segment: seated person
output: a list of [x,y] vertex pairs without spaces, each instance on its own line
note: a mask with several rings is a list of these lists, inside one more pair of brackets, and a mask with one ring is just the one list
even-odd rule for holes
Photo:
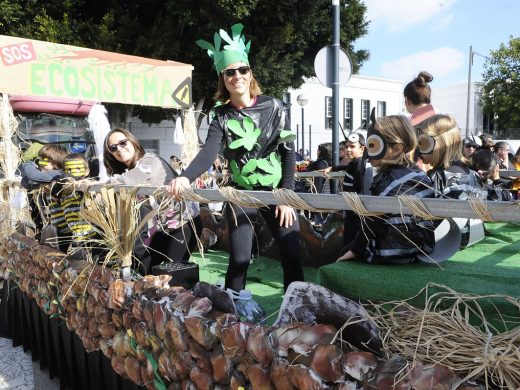
[[65,219],[71,232],[72,237],[71,246],[69,250],[73,257],[78,258],[82,258],[86,255],[79,248],[86,248],[93,249],[92,253],[95,258],[100,252],[94,249],[95,243],[92,239],[99,238],[93,226],[80,216],[81,205],[83,201],[84,196],[83,192],[76,190],[71,186],[65,186],[72,181],[87,178],[90,172],[88,159],[81,153],[71,153],[64,160],[64,170],[65,178],[59,180],[52,185],[51,192],[62,208]]
[[477,151],[471,156],[470,163],[470,168],[478,173],[487,192],[487,200],[507,201],[512,200],[511,188],[512,186],[512,181],[508,179],[500,178],[499,173],[499,160],[491,150],[487,149],[482,149]]
[[[372,182],[373,170],[371,165],[364,156],[365,150],[365,139],[363,135],[358,133],[354,133],[349,135],[345,144],[346,156],[349,162],[347,165],[341,165],[325,169],[325,173],[341,171],[345,171],[345,175],[343,179],[343,192],[354,192],[365,195],[370,195],[370,186]],[[344,210],[344,217],[343,245],[346,245],[354,240],[361,227],[361,223],[358,215],[353,210]]]
[[[186,201],[183,208],[179,202],[172,203],[172,207],[162,213],[154,228],[144,230],[137,241],[134,250],[135,265],[142,274],[150,274],[153,267],[164,262],[184,263],[188,262],[192,251],[197,248],[197,236],[202,232],[202,224],[199,214],[199,204],[191,201]],[[161,186],[168,183],[177,176],[171,165],[159,156],[152,153],[146,153],[136,137],[126,129],[116,128],[107,134],[104,143],[104,163],[109,175],[109,182],[115,184]],[[141,217],[148,210],[140,209]]]
[[[21,176],[22,176],[21,185],[29,191],[37,190],[40,186],[49,184],[53,181],[63,177],[63,160],[67,156],[68,152],[63,146],[55,144],[47,144],[39,149],[38,156],[35,161],[27,161],[20,166]],[[64,217],[62,209],[57,202],[52,199],[50,193],[46,192],[35,192],[30,202],[31,206],[31,215],[36,226],[36,238],[39,238],[44,225],[55,226],[56,232],[49,235],[58,237],[49,237],[49,243],[54,244],[58,243],[50,241],[61,238],[59,247],[63,251],[69,245],[65,243],[70,237],[70,231]]]
[[[433,197],[432,183],[424,171],[418,168],[415,163],[408,158],[408,154],[416,149],[416,139],[415,132],[410,123],[404,116],[392,116],[379,118],[376,122],[374,110],[371,117],[372,121],[367,134],[367,143],[368,158],[377,171],[372,183],[371,192],[373,196],[387,196],[408,195],[418,197]],[[363,228],[357,232],[356,238],[342,250],[342,254],[337,261],[353,260],[354,259],[370,263],[380,264],[384,263],[403,264],[415,262],[418,254],[428,254],[433,251],[435,243],[433,222],[413,215],[386,214],[380,217],[368,217],[362,218]]]

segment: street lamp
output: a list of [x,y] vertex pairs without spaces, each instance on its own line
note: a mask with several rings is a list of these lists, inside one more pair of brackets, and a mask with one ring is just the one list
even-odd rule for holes
[[304,106],[308,103],[309,99],[305,94],[301,94],[297,96],[297,102],[302,108],[302,134],[301,141],[302,145],[303,157],[305,157],[305,152],[304,133],[305,128],[304,125]]

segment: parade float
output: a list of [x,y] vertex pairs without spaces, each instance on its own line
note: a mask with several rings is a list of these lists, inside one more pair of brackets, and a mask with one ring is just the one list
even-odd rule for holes
[[[2,206],[0,260],[2,284],[0,333],[29,350],[52,375],[59,375],[62,388],[239,389],[511,389],[520,387],[518,275],[518,244],[510,224],[493,230],[491,221],[520,221],[518,204],[498,202],[492,205],[478,202],[376,198],[342,194],[332,195],[296,194],[290,191],[258,192],[229,189],[185,191],[184,198],[206,203],[225,200],[249,207],[281,203],[313,211],[353,210],[364,216],[387,212],[428,215],[432,218],[471,217],[488,221],[493,237],[441,264],[401,266],[377,266],[355,263],[330,264],[334,258],[323,257],[311,265],[319,267],[317,283],[292,283],[269,326],[243,322],[236,316],[233,299],[223,290],[202,280],[191,288],[176,286],[169,275],[121,278],[121,265],[128,252],[129,237],[139,230],[130,212],[122,214],[121,209],[136,210],[137,195],[156,194],[157,188],[107,188],[98,184],[87,189],[96,193],[90,200],[105,206],[88,220],[94,224],[104,218],[112,223],[109,230],[115,236],[110,246],[120,263],[102,265],[86,260],[72,260],[65,254],[14,230],[18,220],[25,218],[15,173],[20,152],[10,141],[18,129],[6,94],[2,99]],[[45,96],[57,91],[76,91],[74,98],[107,101],[111,96],[97,84],[74,88],[74,74],[82,74],[93,82],[97,76],[146,85],[162,85],[161,93],[138,97],[128,93],[115,100],[122,103],[185,107],[170,96],[189,96],[189,65],[173,63],[142,62],[124,55],[111,65],[106,63],[107,53],[3,36],[2,46],[21,56],[11,56],[33,76],[31,85],[7,82],[1,89],[7,93]],[[164,69],[175,81],[151,83],[152,75],[115,78],[126,68]],[[330,220],[324,234],[313,236],[324,248],[328,239],[337,240],[337,225]],[[223,232],[227,228],[208,215],[205,226]],[[39,55],[40,45],[51,50],[51,54]],[[3,72],[19,73],[4,62]],[[304,227],[304,241],[314,234]],[[177,75],[168,67],[179,67],[181,75]],[[455,280],[445,278],[459,270]],[[74,70],[74,60],[81,64],[80,70]],[[307,243],[303,250],[316,247]],[[46,76],[54,83],[46,85]]]

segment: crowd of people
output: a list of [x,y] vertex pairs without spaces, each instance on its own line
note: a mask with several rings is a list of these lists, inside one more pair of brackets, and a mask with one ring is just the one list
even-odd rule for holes
[[[171,156],[169,162],[155,154],[146,152],[132,133],[122,128],[113,129],[104,140],[104,164],[112,184],[166,186],[172,198],[171,206],[157,217],[153,226],[144,228],[134,248],[135,269],[144,275],[163,261],[187,262],[202,229],[198,203],[190,201],[181,203],[183,192],[207,172],[222,172],[223,158],[229,173],[228,185],[239,189],[269,191],[278,188],[295,189],[295,170],[320,171],[323,175],[315,180],[311,190],[322,194],[330,172],[344,172],[341,191],[380,196],[412,195],[418,198],[438,198],[502,200],[518,199],[514,179],[500,178],[500,170],[520,168],[520,150],[513,156],[506,142],[493,143],[489,136],[462,138],[460,129],[452,117],[436,113],[431,104],[430,73],[422,72],[404,88],[405,104],[411,116],[394,115],[376,118],[373,110],[366,137],[353,131],[340,146],[341,161],[339,166],[332,166],[332,143],[319,144],[316,161],[311,161],[295,152],[287,110],[281,101],[263,94],[249,62],[249,45],[242,34],[243,25],[237,24],[231,28],[231,36],[221,30],[217,46],[202,40],[196,41],[213,59],[218,79],[217,104],[205,144],[188,167],[176,156]],[[70,154],[60,145],[45,145],[39,150],[37,159],[21,165],[22,183],[29,191],[41,185],[49,186],[49,191],[33,201],[33,210],[50,210],[39,224],[55,226],[61,250],[85,249],[85,243],[97,234],[94,228],[78,215],[83,194],[65,192],[64,181],[90,177],[89,164],[82,155]],[[337,261],[355,260],[373,263],[411,263],[417,261],[418,255],[431,253],[435,247],[434,231],[437,223],[414,215],[408,216],[392,214],[366,218],[347,210],[344,214],[344,247]],[[261,213],[280,250],[284,289],[293,281],[303,281],[304,276],[300,252],[299,220],[295,210],[285,205],[270,205],[258,209],[238,206],[227,201],[222,211],[229,230],[229,261],[224,288],[236,291],[244,290],[255,239],[253,224]],[[314,224],[321,224],[326,215],[313,213]],[[230,44],[220,48],[221,39]],[[310,191],[308,186],[299,191]],[[39,207],[42,201],[47,207]]]

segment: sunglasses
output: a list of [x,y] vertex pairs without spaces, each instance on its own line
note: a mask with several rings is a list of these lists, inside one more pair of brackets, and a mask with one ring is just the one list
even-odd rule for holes
[[249,66],[242,66],[238,68],[231,68],[223,70],[222,72],[225,76],[229,78],[234,76],[237,70],[241,75],[245,75],[249,73],[251,69]]
[[115,153],[118,149],[118,147],[119,147],[123,148],[127,146],[128,142],[129,142],[128,139],[123,139],[115,144],[109,145],[108,148],[111,153]]
[[50,165],[50,162],[48,158],[37,158],[35,161],[38,166],[43,167]]

